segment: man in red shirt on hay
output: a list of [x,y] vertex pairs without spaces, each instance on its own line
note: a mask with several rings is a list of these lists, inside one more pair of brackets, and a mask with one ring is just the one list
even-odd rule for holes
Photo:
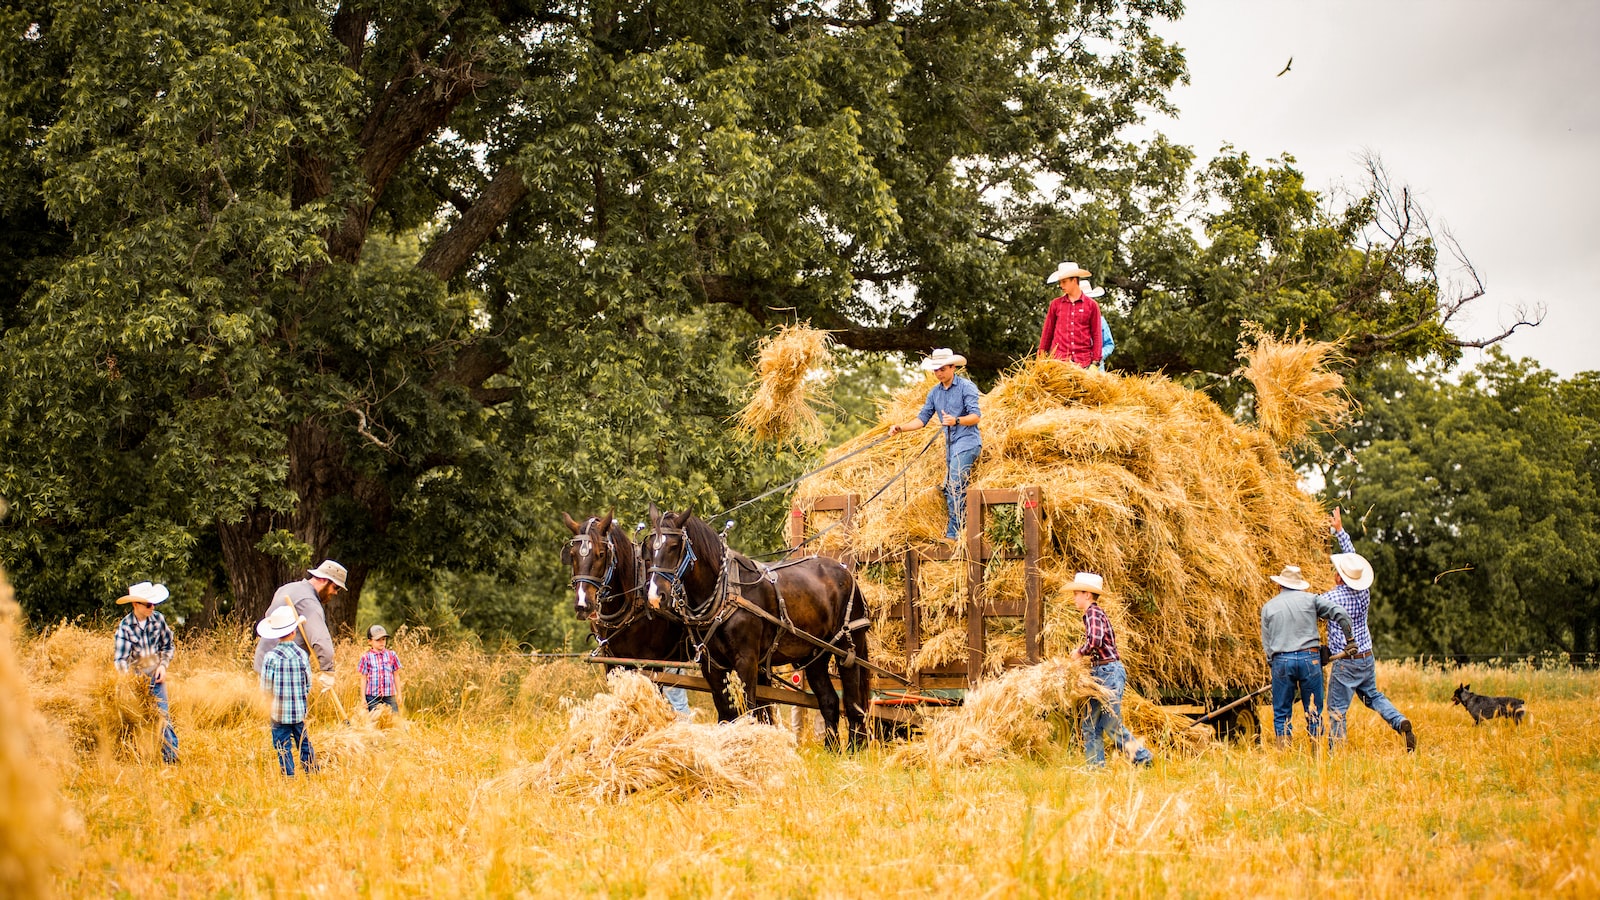
[[1091,273],[1072,262],[1064,262],[1046,280],[1050,283],[1059,283],[1063,292],[1050,303],[1043,326],[1037,354],[1072,361],[1084,368],[1100,363],[1103,357],[1101,312],[1097,302],[1081,290],[1079,279],[1091,277]]

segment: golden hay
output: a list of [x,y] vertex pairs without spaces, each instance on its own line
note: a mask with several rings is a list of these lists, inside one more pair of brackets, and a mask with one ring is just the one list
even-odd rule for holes
[[386,744],[392,734],[389,730],[381,727],[373,717],[363,709],[353,711],[350,720],[327,727],[308,727],[307,733],[315,752],[318,767],[336,766],[353,758],[374,752]]
[[0,569],[0,720],[5,726],[0,728],[0,896],[22,900],[50,895],[49,866],[62,858],[61,830],[63,811],[49,769],[40,765],[40,759],[48,756],[43,728],[29,701],[28,680],[18,664],[15,648],[21,613],[13,598],[11,586]]
[[778,333],[761,341],[757,371],[759,382],[749,401],[736,417],[738,427],[757,440],[816,443],[824,437],[824,428],[809,400],[828,379],[827,365],[832,341],[828,333],[801,324],[781,328]]
[[[1108,591],[1101,601],[1117,632],[1132,687],[1154,697],[1157,688],[1223,692],[1256,687],[1265,669],[1259,643],[1259,609],[1275,589],[1265,578],[1290,563],[1327,582],[1325,514],[1300,485],[1280,446],[1259,429],[1238,425],[1205,396],[1160,377],[1091,372],[1064,361],[1028,359],[1009,370],[982,401],[984,451],[971,474],[974,491],[1040,486],[1045,653],[1063,653],[1082,638],[1081,616],[1061,588],[1080,570],[1103,574]],[[880,444],[802,483],[795,501],[836,494],[870,495],[898,470],[910,466],[902,481],[859,510],[852,531],[836,529],[825,537],[818,552],[864,556],[932,545],[945,528],[944,455],[938,440],[924,453],[921,432]],[[967,657],[965,565],[923,563],[919,576],[922,646],[915,659],[907,659],[903,634],[874,638],[875,662],[898,669],[926,670]],[[915,416],[933,382],[930,377],[886,401],[874,428],[830,452],[835,459],[885,436],[890,424]],[[865,594],[877,620],[904,597],[903,568],[876,564],[862,569]],[[1021,600],[1023,584],[1019,573],[991,564],[985,600]],[[985,667],[992,672],[1016,651],[1016,642],[991,627]]]
[[1310,442],[1313,426],[1331,427],[1349,412],[1350,404],[1343,391],[1344,379],[1328,367],[1341,359],[1337,344],[1307,340],[1279,340],[1263,334],[1252,349],[1244,353],[1247,365],[1240,371],[1256,386],[1258,427],[1277,443],[1287,447]]
[[158,748],[162,715],[144,675],[116,671],[111,662],[112,649],[110,636],[65,624],[55,629],[35,652],[33,663],[34,693],[37,706],[46,717],[64,731],[71,742],[81,753],[114,752],[137,759],[151,758]]
[[173,681],[170,691],[173,714],[186,725],[203,729],[239,726],[258,726],[270,716],[270,700],[260,687],[259,679],[252,671],[230,671],[210,670],[193,672]]
[[921,735],[896,750],[892,758],[897,762],[933,766],[960,766],[1039,753],[1059,728],[1075,733],[1078,718],[1071,710],[1091,698],[1105,699],[1108,695],[1093,679],[1084,660],[1058,658],[1010,671],[967,692],[963,706],[946,713],[930,716]]
[[613,801],[644,791],[654,796],[684,797],[742,793],[780,787],[799,763],[792,732],[745,719],[722,725],[699,725],[680,721],[650,681],[637,673],[619,670],[608,677],[609,690],[573,708],[567,733],[540,763],[514,770],[493,782],[499,788],[536,788],[603,801]]

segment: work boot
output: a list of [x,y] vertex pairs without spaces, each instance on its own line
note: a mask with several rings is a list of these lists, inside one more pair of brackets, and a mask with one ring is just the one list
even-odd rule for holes
[[1397,729],[1404,739],[1406,752],[1415,752],[1417,744],[1417,739],[1412,725],[1409,720],[1403,720]]

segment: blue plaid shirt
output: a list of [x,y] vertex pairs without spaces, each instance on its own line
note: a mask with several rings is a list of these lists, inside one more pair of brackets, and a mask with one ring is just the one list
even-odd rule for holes
[[291,642],[281,642],[268,652],[263,662],[261,677],[261,685],[273,698],[271,717],[276,724],[292,724],[305,721],[311,677],[309,656],[305,650]]
[[152,656],[161,667],[169,664],[175,653],[175,645],[172,632],[161,613],[153,611],[142,622],[131,611],[120,621],[114,634],[114,665],[120,671],[128,671],[131,665],[137,665],[142,657]]
[[[1357,652],[1372,652],[1373,644],[1368,624],[1368,612],[1370,604],[1370,590],[1354,590],[1341,580],[1333,589],[1321,595],[1344,609],[1351,617]],[[1334,654],[1342,653],[1347,643],[1341,631],[1330,627],[1328,631],[1329,650]],[[1341,530],[1334,533],[1343,553],[1355,553],[1353,544],[1347,533]]]

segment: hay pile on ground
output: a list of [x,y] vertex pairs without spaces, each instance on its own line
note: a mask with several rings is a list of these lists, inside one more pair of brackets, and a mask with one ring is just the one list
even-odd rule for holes
[[[1299,564],[1316,580],[1328,551],[1324,514],[1281,454],[1284,448],[1258,429],[1237,425],[1206,396],[1161,377],[1092,372],[1063,361],[1030,359],[1009,370],[982,401],[984,451],[972,474],[973,490],[1040,486],[1045,653],[1062,654],[1082,639],[1081,616],[1062,588],[1078,570],[1102,573],[1108,590],[1101,602],[1115,626],[1132,686],[1152,697],[1157,688],[1203,691],[1255,688],[1266,673],[1259,643],[1259,608],[1276,589],[1266,579],[1287,564]],[[801,484],[797,500],[838,493],[869,496],[902,466],[911,465],[904,479],[858,513],[853,535],[836,528],[822,538],[821,553],[892,551],[937,543],[945,527],[942,442],[917,457],[925,437],[918,432],[877,446]],[[966,659],[966,562],[923,563],[919,575],[923,646],[907,667],[902,629],[885,615],[904,595],[904,567],[892,562],[862,567],[865,594],[874,611],[873,658],[885,666],[926,671]],[[878,426],[832,451],[835,459],[885,435],[890,424],[914,417],[933,382],[930,378],[899,393],[881,410]],[[986,635],[990,672],[1021,652],[1021,620],[990,620]],[[1023,599],[1022,563],[995,559],[988,564],[988,600]],[[1021,526],[1015,506],[992,509],[985,527],[991,543],[1021,550]],[[831,525],[830,513],[807,521],[814,531]]]
[[1343,391],[1344,379],[1329,367],[1340,359],[1337,344],[1307,340],[1280,340],[1263,335],[1245,355],[1246,365],[1241,371],[1256,388],[1256,415],[1258,427],[1280,445],[1288,447],[1310,443],[1315,425],[1331,426],[1347,414],[1350,404]]
[[189,673],[180,678],[173,678],[169,689],[174,717],[181,725],[207,729],[241,726],[259,726],[270,718],[271,699],[260,687],[259,677],[252,671],[203,670]]
[[799,763],[792,732],[744,718],[726,725],[699,725],[680,721],[649,680],[634,672],[617,671],[608,678],[608,691],[573,708],[567,734],[540,763],[513,771],[495,782],[500,787],[532,787],[604,801],[613,801],[644,791],[654,796],[684,797],[742,793],[780,787]]
[[61,857],[60,831],[63,812],[49,769],[39,763],[49,755],[44,743],[44,729],[29,701],[28,681],[20,667],[16,653],[16,641],[20,628],[20,610],[13,598],[11,586],[0,569],[0,724],[0,840],[0,896],[23,899],[50,896],[49,865]]
[[1035,754],[1051,741],[1056,732],[1064,730],[1076,735],[1081,716],[1079,710],[1087,699],[1108,696],[1092,678],[1088,666],[1082,659],[1051,659],[1034,666],[1014,669],[969,691],[962,706],[929,718],[920,736],[896,750],[893,758],[898,762],[934,766],[958,766]]
[[816,443],[825,436],[822,423],[810,400],[828,380],[827,366],[832,342],[829,333],[801,324],[784,327],[776,334],[761,341],[757,369],[757,385],[750,400],[737,416],[737,426],[755,439],[764,441]]
[[61,730],[80,753],[114,752],[125,757],[141,759],[158,758],[162,716],[144,675],[117,671],[112,664],[112,642],[108,634],[92,632],[74,625],[61,625],[36,647],[29,665],[37,707]]

